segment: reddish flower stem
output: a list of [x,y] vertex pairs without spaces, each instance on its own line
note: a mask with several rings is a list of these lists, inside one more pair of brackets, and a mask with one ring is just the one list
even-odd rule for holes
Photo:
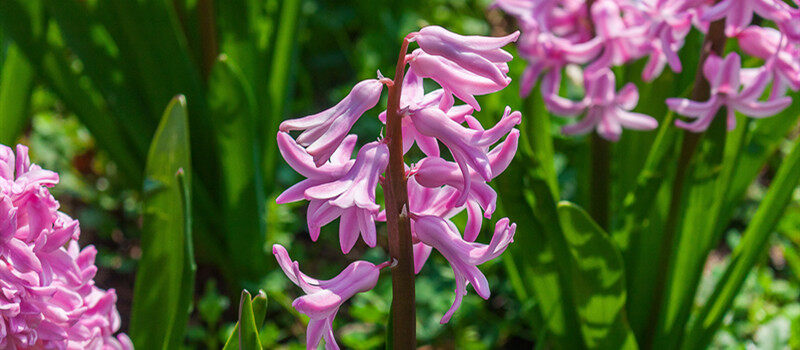
[[397,261],[397,265],[392,269],[392,336],[395,350],[416,349],[416,338],[415,293],[412,242],[408,212],[408,205],[407,182],[403,157],[402,135],[401,126],[403,116],[400,110],[400,99],[406,62],[405,58],[409,42],[406,37],[402,44],[397,63],[393,84],[388,87],[388,98],[386,127],[389,152],[389,161],[384,190],[386,209],[389,250],[391,257]]

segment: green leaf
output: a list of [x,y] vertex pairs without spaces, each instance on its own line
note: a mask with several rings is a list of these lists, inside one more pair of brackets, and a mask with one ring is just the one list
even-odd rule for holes
[[681,206],[683,211],[677,217],[676,236],[665,288],[665,295],[655,332],[654,348],[673,348],[681,336],[692,306],[699,281],[702,274],[707,256],[715,242],[713,230],[720,212],[722,202],[727,194],[737,159],[748,124],[744,123],[736,131],[728,133],[725,115],[721,110],[703,137],[687,172]]
[[263,326],[263,322],[265,321],[267,306],[268,299],[266,294],[263,290],[259,290],[259,292],[254,298],[253,296],[252,306],[256,328],[259,329]]
[[685,349],[702,349],[707,347],[722,322],[724,316],[729,310],[747,275],[758,260],[765,252],[769,238],[777,225],[791,199],[800,179],[800,147],[800,139],[797,139],[790,154],[785,158],[759,207],[731,256],[731,260],[722,277],[716,285],[713,293],[706,303],[694,318],[694,322],[689,326],[688,334],[682,346]]
[[167,107],[149,150],[144,187],[144,214],[141,244],[142,252],[135,283],[130,330],[131,339],[138,348],[151,349],[177,349],[183,342],[185,329],[188,319],[194,288],[194,266],[191,237],[190,204],[191,163],[186,102],[182,96],[176,96]]
[[[267,108],[267,114],[269,119],[265,121],[262,131],[268,137],[273,138],[276,134],[280,123],[284,118],[287,110],[286,103],[292,85],[291,74],[295,62],[292,58],[295,53],[297,44],[296,40],[302,0],[284,0],[282,4],[279,20],[277,24],[278,29],[275,36],[269,73]],[[278,152],[276,142],[266,142],[263,164],[264,174],[268,194],[273,188],[274,179]]]
[[229,264],[236,269],[230,272],[236,276],[256,278],[267,264],[264,252],[264,198],[261,171],[259,164],[260,154],[256,140],[257,125],[255,114],[255,101],[250,88],[239,70],[227,56],[221,55],[214,66],[209,79],[208,104],[216,137],[222,183],[221,194],[222,199],[221,206],[227,232],[232,233],[226,236]]
[[385,345],[385,350],[394,350],[393,323],[393,308],[390,307],[390,311],[386,322]]
[[0,144],[11,145],[17,140],[29,118],[29,109],[30,97],[33,85],[34,72],[16,45],[12,44],[8,46],[0,77]]
[[526,232],[515,237],[515,243],[509,249],[520,278],[526,282],[527,294],[535,296],[538,303],[538,319],[533,321],[548,331],[547,341],[556,349],[579,349],[584,347],[577,312],[573,303],[573,295],[570,269],[573,263],[566,247],[557,217],[556,199],[558,191],[553,162],[553,148],[549,125],[549,116],[542,106],[538,89],[534,89],[526,103],[527,114],[523,121],[520,143],[520,152],[503,175],[497,178],[496,182],[503,211]]
[[266,305],[266,296],[263,297],[263,302],[259,299],[264,292],[260,292],[256,298],[251,300],[250,294],[247,290],[243,290],[240,301],[239,310],[239,319],[233,331],[222,350],[253,350],[262,349],[259,338],[259,326],[256,320],[255,312],[254,308],[258,307],[259,313],[261,306],[255,306],[261,304]]
[[577,310],[581,320],[581,330],[588,349],[638,349],[635,338],[628,324],[625,310],[626,296],[625,275],[621,256],[613,241],[591,218],[585,211],[574,204],[561,201],[558,206],[558,216],[570,251],[575,262],[573,279]]

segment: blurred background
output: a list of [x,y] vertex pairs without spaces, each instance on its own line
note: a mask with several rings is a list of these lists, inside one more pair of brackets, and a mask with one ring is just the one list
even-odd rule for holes
[[[280,120],[311,114],[337,103],[357,81],[393,72],[401,38],[423,26],[435,23],[461,34],[502,35],[515,30],[514,21],[489,7],[490,0],[410,0],[401,2],[297,0],[173,1],[77,0],[7,0],[0,3],[0,143],[30,145],[33,161],[60,174],[61,182],[52,191],[63,211],[81,221],[81,245],[94,244],[99,251],[97,285],[117,290],[123,332],[128,330],[135,277],[140,256],[143,170],[148,147],[163,110],[175,94],[186,94],[190,121],[193,171],[194,239],[198,267],[193,308],[184,345],[189,348],[220,349],[236,321],[240,289],[265,290],[269,297],[267,316],[260,335],[264,348],[303,349],[305,327],[290,303],[301,292],[277,269],[270,253],[272,244],[283,244],[309,275],[328,279],[354,259],[385,260],[384,249],[369,249],[361,241],[348,256],[339,252],[335,225],[326,226],[318,242],[311,243],[305,227],[305,203],[277,206],[275,196],[300,178],[276,155],[275,129]],[[420,346],[435,349],[519,349],[542,345],[542,330],[531,315],[537,306],[533,298],[522,299],[502,257],[482,267],[493,290],[488,302],[471,292],[451,322],[440,326],[438,321],[453,300],[453,273],[440,255],[435,254],[417,278],[418,336]],[[800,327],[800,203],[793,201],[771,242],[769,253],[753,270],[713,343],[715,348],[781,348],[787,344],[799,345],[798,332],[788,331]],[[374,290],[357,296],[341,311],[335,328],[342,347],[350,349],[382,349],[391,296],[390,278],[383,278]],[[707,297],[772,177],[779,159],[777,154],[749,189],[722,241],[706,264],[698,299]],[[562,138],[557,129],[564,121],[556,117],[553,132],[556,143],[556,166],[563,199],[585,203],[584,175],[588,166],[587,142],[581,138]],[[524,108],[516,81],[508,89],[479,100],[484,109],[475,116],[487,122],[497,119],[505,106]],[[375,109],[354,126],[362,144],[375,138],[382,129]],[[511,76],[516,80],[526,64],[520,58],[511,63]],[[379,225],[379,245],[385,247],[385,227]],[[501,207],[494,219],[504,217]]]

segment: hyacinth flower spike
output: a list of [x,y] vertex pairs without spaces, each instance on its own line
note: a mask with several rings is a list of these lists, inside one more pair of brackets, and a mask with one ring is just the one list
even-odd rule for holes
[[497,257],[503,252],[512,241],[516,228],[516,224],[511,224],[506,217],[497,222],[491,242],[487,245],[465,241],[461,236],[453,222],[434,216],[421,216],[414,219],[417,238],[422,242],[436,249],[448,260],[454,272],[456,281],[455,299],[451,307],[443,316],[440,323],[447,323],[459,307],[464,296],[467,292],[466,288],[467,284],[471,284],[477,293],[484,299],[488,299],[490,293],[488,282],[477,266]]
[[359,232],[367,245],[374,247],[377,242],[374,219],[381,207],[375,203],[375,192],[380,174],[384,172],[388,163],[389,153],[386,144],[382,142],[372,142],[363,146],[359,151],[355,162],[348,172],[338,179],[311,187],[305,190],[304,195],[310,200],[308,221],[313,237],[318,236],[320,228],[337,217],[341,217],[340,224],[340,243],[342,251],[346,253],[350,251],[357,241]]
[[297,142],[307,148],[307,152],[312,155],[316,165],[320,166],[326,162],[342,142],[353,125],[366,111],[374,107],[379,100],[384,82],[380,79],[369,79],[358,83],[343,100],[333,107],[317,114],[285,121],[280,124],[279,130],[285,132],[296,130],[304,130],[297,138]]
[[120,318],[115,306],[116,296],[114,290],[101,290],[93,281],[97,268],[94,263],[95,250],[91,245],[80,250],[77,241],[80,235],[79,222],[58,211],[58,204],[47,189],[58,183],[58,175],[31,163],[25,146],[18,145],[16,154],[7,146],[0,146],[0,291],[0,349],[132,349],[132,344],[125,334],[113,335],[120,328]]
[[305,295],[297,298],[292,303],[293,307],[310,318],[307,331],[307,349],[316,349],[320,341],[324,338],[326,350],[339,349],[333,334],[332,323],[341,305],[356,294],[368,291],[374,288],[378,280],[381,268],[389,266],[389,261],[376,265],[366,261],[359,260],[352,263],[337,276],[329,280],[320,280],[314,279],[302,273],[299,269],[299,262],[291,260],[286,250],[283,246],[276,244],[273,248],[273,252],[281,268],[289,279],[304,291]]
[[704,65],[703,72],[711,87],[711,96],[709,100],[704,102],[699,102],[681,98],[670,98],[666,101],[669,108],[682,115],[697,119],[690,123],[680,120],[675,121],[676,126],[695,132],[705,131],[709,126],[720,108],[726,107],[727,115],[727,130],[733,130],[736,125],[735,112],[738,111],[748,116],[759,118],[773,116],[791,104],[791,98],[786,96],[763,102],[758,101],[770,79],[771,72],[763,67],[755,74],[755,78],[749,79],[742,90],[741,77],[745,71],[741,69],[740,57],[735,53],[730,53],[724,60],[715,55],[709,56]]

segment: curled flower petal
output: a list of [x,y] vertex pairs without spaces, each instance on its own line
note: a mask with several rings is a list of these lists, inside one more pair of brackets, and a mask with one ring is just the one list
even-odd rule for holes
[[464,295],[466,295],[466,285],[471,284],[479,296],[487,300],[490,294],[488,282],[477,266],[497,257],[503,252],[512,241],[516,228],[516,224],[509,224],[509,220],[505,218],[498,221],[491,241],[489,245],[469,242],[463,239],[453,223],[437,216],[422,216],[415,219],[415,228],[418,240],[433,247],[443,255],[450,263],[455,275],[456,283],[455,300],[452,306],[442,318],[440,323],[447,323],[453,314],[458,308]]
[[313,156],[314,163],[318,166],[323,165],[337,149],[347,135],[354,123],[360,118],[362,114],[376,105],[380,98],[383,83],[377,79],[368,79],[358,83],[343,100],[333,107],[317,114],[285,121],[280,124],[279,130],[285,132],[293,130],[304,130],[297,139],[298,143],[306,147],[307,152]]

